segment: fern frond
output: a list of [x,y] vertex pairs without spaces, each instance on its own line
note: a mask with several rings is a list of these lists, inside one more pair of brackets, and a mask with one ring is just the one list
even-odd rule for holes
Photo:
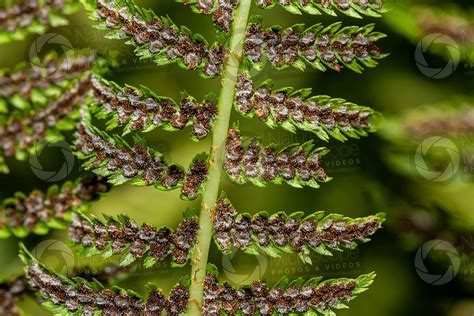
[[205,277],[203,315],[219,315],[223,314],[232,315],[239,313],[246,315],[299,315],[335,315],[333,309],[347,308],[346,303],[354,299],[356,295],[366,291],[373,282],[376,275],[372,273],[360,276],[356,279],[350,279],[342,278],[323,281],[318,277],[307,280],[300,278],[292,281],[287,277],[282,278],[272,289],[259,280],[250,285],[235,290],[228,282],[219,283],[215,267]]
[[53,52],[41,59],[36,57],[31,61],[27,63],[25,62],[18,65],[13,69],[6,69],[0,70],[0,104],[8,110],[8,106],[12,106],[22,110],[28,110],[35,106],[43,106],[53,99],[57,99],[63,92],[69,88],[73,82],[87,76],[90,72],[101,73],[105,71],[105,60],[89,50],[69,50],[64,55],[58,56]]
[[18,276],[4,280],[0,280],[0,314],[8,316],[19,316],[23,314],[20,308],[17,303],[29,290],[28,285],[24,277]]
[[14,197],[5,199],[0,207],[0,238],[5,238],[13,235],[20,238],[26,237],[30,233],[38,234],[42,235],[48,233],[50,229],[62,229],[66,227],[73,210],[85,209],[90,201],[97,199],[101,193],[106,193],[110,188],[102,177],[91,177],[77,180],[75,183],[68,182],[60,187],[56,185],[50,187],[46,193],[38,190],[35,190],[28,195],[18,192]]
[[337,16],[336,12],[340,12],[348,16],[356,18],[363,18],[361,16],[380,17],[381,13],[385,13],[386,11],[381,0],[303,0],[255,0],[258,6],[265,9],[272,8],[277,3],[290,13],[297,14],[302,14],[302,12],[314,15],[319,15],[323,13],[333,16]]
[[157,127],[170,131],[181,130],[187,126],[192,126],[193,131],[191,135],[195,140],[199,140],[207,136],[212,128],[214,120],[218,111],[212,96],[207,97],[203,102],[199,103],[191,96],[184,95],[179,105],[178,105],[170,98],[158,96],[146,88],[136,88],[131,86],[121,87],[100,77],[95,77],[92,79],[93,87],[93,91],[96,101],[92,106],[91,110],[96,112],[99,117],[106,118],[113,116],[109,121],[107,125],[108,129],[112,129],[120,125],[125,125],[124,134],[134,130],[141,129],[148,132]]
[[255,87],[248,73],[243,73],[238,76],[236,96],[234,106],[239,113],[247,117],[257,117],[270,127],[281,127],[293,133],[298,129],[314,133],[322,140],[328,141],[331,136],[344,142],[348,137],[355,138],[367,136],[369,132],[376,132],[376,126],[375,121],[381,116],[370,108],[355,105],[342,99],[336,99],[325,95],[309,97],[311,89],[295,90],[291,88],[284,88],[276,90],[272,90],[273,81],[267,80],[259,86]]
[[182,196],[187,199],[192,199],[196,198],[205,180],[207,173],[207,155],[200,154],[195,157],[187,172],[179,165],[167,163],[160,152],[148,146],[143,138],[135,134],[133,146],[129,145],[123,138],[117,135],[111,136],[95,127],[87,119],[78,125],[75,142],[76,154],[80,160],[84,160],[83,167],[107,178],[112,185],[119,185],[129,182],[133,185],[140,186],[148,186],[152,185],[159,190],[169,190],[178,188],[184,186],[182,190]]
[[182,167],[175,165],[168,165],[162,157],[162,154],[151,148],[146,146],[143,139],[138,136],[134,137],[135,143],[132,147],[122,138],[118,136],[113,137],[101,131],[88,123],[81,122],[77,129],[75,145],[79,159],[84,160],[83,167],[103,176],[108,177],[109,182],[114,185],[119,185],[130,181],[136,185],[154,185],[158,188],[163,189],[169,189],[176,188],[184,177],[184,172]]
[[286,183],[294,187],[300,188],[306,186],[317,188],[320,186],[317,182],[324,183],[332,179],[327,176],[322,166],[321,158],[329,152],[326,148],[315,148],[312,141],[301,144],[290,145],[278,151],[274,146],[263,147],[256,139],[251,139],[248,145],[244,148],[244,142],[237,128],[229,129],[226,147],[226,154],[224,167],[225,171],[232,181],[238,184],[251,183],[257,186],[264,187],[268,182],[277,184]]
[[166,311],[169,315],[180,315],[185,311],[189,297],[189,291],[185,285],[177,284],[166,298],[160,289],[152,288],[149,292],[146,301],[135,292],[115,287],[108,289],[97,281],[88,282],[80,278],[69,278],[59,275],[40,263],[28,252],[24,246],[20,244],[20,257],[24,263],[26,276],[30,286],[34,288],[43,302],[43,306],[48,309],[56,315],[91,315],[95,313],[107,315],[160,315],[162,311]]
[[89,51],[70,51],[58,59],[55,55],[49,55],[38,64],[28,67],[23,64],[19,66],[13,72],[4,72],[0,78],[0,102],[8,108],[7,104],[12,104],[19,108],[4,115],[0,116],[0,172],[9,173],[8,168],[5,163],[4,157],[14,157],[19,160],[24,160],[43,145],[42,141],[57,141],[63,138],[64,131],[72,130],[79,115],[79,105],[86,101],[90,96],[91,84],[90,77],[92,72],[103,73],[107,69],[105,59],[98,57]]
[[87,10],[92,12],[91,18],[98,22],[98,28],[110,31],[107,38],[127,39],[126,44],[134,45],[136,55],[142,58],[150,58],[159,65],[175,63],[186,69],[193,70],[199,69],[204,77],[214,77],[220,74],[223,68],[223,61],[226,56],[226,52],[221,44],[215,43],[211,45],[199,34],[193,35],[190,30],[185,27],[178,28],[169,18],[159,17],[151,10],[146,10],[137,6],[130,0],[103,0],[99,1],[91,0],[81,0]]
[[184,265],[187,261],[195,241],[199,226],[196,218],[185,219],[177,228],[175,232],[166,227],[157,228],[144,224],[140,227],[128,217],[124,215],[117,218],[107,217],[105,221],[101,221],[93,217],[88,217],[83,214],[74,214],[72,220],[70,227],[70,232],[71,240],[85,251],[81,251],[87,256],[101,254],[105,258],[115,255],[122,255],[121,265],[128,265],[137,260],[144,260],[145,267],[151,267],[159,261],[163,261],[168,255],[171,255],[173,265],[180,266]]
[[262,252],[273,257],[279,257],[283,253],[297,253],[303,261],[311,263],[309,256],[312,250],[318,254],[331,256],[332,252],[356,248],[358,243],[369,241],[368,237],[380,229],[385,219],[383,213],[363,218],[354,219],[335,214],[326,215],[322,212],[317,212],[305,217],[303,212],[288,214],[280,212],[270,216],[264,211],[252,216],[247,213],[238,213],[227,198],[222,198],[217,201],[213,219],[215,234],[215,242],[223,252],[228,253],[233,246],[247,253],[257,254]]
[[213,14],[213,21],[216,27],[220,30],[226,33],[229,33],[231,24],[234,18],[234,11],[238,4],[239,0],[175,0],[178,2],[182,3],[187,6],[190,6],[194,12],[208,15]]
[[337,71],[341,71],[345,67],[359,73],[366,67],[374,67],[378,64],[377,60],[386,56],[377,45],[377,41],[386,35],[373,31],[375,25],[371,24],[363,27],[354,26],[344,27],[338,22],[326,27],[319,24],[306,28],[302,23],[286,28],[275,26],[264,29],[261,24],[261,17],[254,17],[247,30],[244,51],[244,55],[249,66],[258,69],[263,67],[263,56],[277,69],[283,69],[290,66],[302,70],[309,66],[324,72],[329,68]]
[[[0,278],[0,315],[11,316],[21,316],[26,314],[20,308],[20,302],[27,296],[34,294],[35,290],[28,282],[27,278],[22,274],[2,280]],[[72,278],[79,278],[87,280],[96,280],[104,284],[113,284],[116,279],[122,279],[126,278],[130,271],[130,266],[126,267],[111,265],[107,265],[99,268],[89,268],[85,267],[81,268],[75,268],[73,272],[67,277]]]
[[3,1],[0,10],[0,44],[4,44],[12,41],[23,40],[30,34],[42,34],[50,27],[66,26],[68,22],[64,15],[71,15],[79,9],[78,3],[72,0],[18,0],[10,2],[12,5],[5,5]]
[[[79,117],[77,112],[78,106],[88,97],[90,89],[90,78],[86,77],[73,83],[69,90],[66,91],[55,100],[51,100],[47,107],[41,107],[31,112],[17,111],[13,112],[11,116],[4,118],[0,117],[0,138],[1,150],[0,155],[8,157],[14,157],[19,160],[25,160],[29,154],[37,150],[42,140],[50,139],[57,140],[62,138],[62,132],[66,130],[71,130],[74,126],[75,120]],[[8,172],[8,169],[0,168],[2,170]]]

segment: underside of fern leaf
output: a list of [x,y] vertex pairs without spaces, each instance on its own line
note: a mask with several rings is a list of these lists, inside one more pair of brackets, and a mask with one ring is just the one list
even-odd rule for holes
[[347,308],[346,303],[352,300],[359,294],[367,290],[375,278],[375,273],[362,275],[356,279],[333,279],[324,281],[318,277],[306,280],[299,278],[292,281],[287,277],[283,277],[271,288],[260,281],[256,281],[249,286],[245,286],[240,289],[235,289],[227,283],[219,283],[215,268],[211,266],[205,280],[205,298],[203,308],[203,315],[219,315],[224,313],[228,315],[234,315],[239,312],[245,315],[294,315],[298,314],[309,315],[335,315],[333,309]]
[[69,15],[77,11],[80,7],[77,2],[70,0],[46,0],[42,1],[38,0],[15,0],[13,1],[7,1],[8,5],[3,2],[0,7],[0,44],[4,44],[12,41],[23,40],[30,34],[41,34],[45,32],[48,27],[59,27],[67,24],[68,22],[64,15]]
[[89,282],[80,278],[71,279],[55,273],[40,263],[22,246],[20,250],[20,256],[25,266],[25,272],[28,282],[37,292],[45,307],[56,315],[91,315],[95,312],[105,315],[160,315],[162,311],[167,311],[168,315],[180,315],[185,311],[189,296],[189,290],[182,284],[177,284],[171,291],[167,299],[159,288],[151,288],[146,299],[142,299],[137,293],[117,287],[110,289],[106,288],[97,281]]
[[110,188],[106,183],[104,179],[100,177],[91,177],[89,178],[79,179],[75,183],[69,182],[60,187],[56,185],[50,187],[46,193],[36,190],[27,195],[20,192],[16,193],[14,197],[4,199],[0,208],[0,238],[5,238],[13,235],[17,237],[22,238],[31,233],[42,235],[48,233],[50,229],[64,229],[70,219],[73,210],[87,210],[87,206],[89,202],[99,197],[99,194],[107,192]]
[[375,132],[379,115],[370,108],[359,106],[341,99],[332,98],[328,96],[309,96],[312,89],[301,89],[296,91],[292,88],[283,88],[276,90],[272,90],[273,81],[267,80],[258,86],[254,85],[248,73],[241,73],[238,78],[235,105],[236,110],[243,115],[249,117],[257,117],[270,127],[281,127],[293,133],[298,129],[314,133],[320,138],[327,141],[331,136],[344,142],[348,137],[355,138],[367,136],[369,132]]
[[[205,298],[202,315],[236,314],[240,312],[246,315],[253,315],[258,312],[264,315],[278,314],[318,312],[324,315],[331,315],[331,309],[346,308],[344,303],[352,300],[359,294],[367,290],[375,277],[374,273],[363,275],[355,279],[335,279],[323,281],[319,278],[314,278],[306,281],[300,278],[291,282],[287,277],[280,280],[273,288],[269,288],[263,283],[258,281],[249,286],[238,289],[232,287],[227,283],[219,284],[215,268],[211,266],[205,279],[204,288]],[[81,314],[86,315],[98,312],[104,315],[161,315],[164,310],[169,315],[181,315],[187,308],[189,296],[187,282],[178,283],[171,291],[167,299],[160,289],[152,287],[145,300],[134,292],[116,287],[109,289],[105,287],[97,281],[89,282],[80,278],[73,279],[59,275],[37,261],[25,248],[21,245],[20,256],[25,265],[25,272],[29,285],[38,292],[44,306],[56,314]]]
[[384,214],[382,213],[364,218],[353,219],[336,214],[325,215],[324,212],[317,212],[307,216],[302,212],[287,214],[281,212],[271,215],[266,212],[262,212],[252,216],[247,213],[238,213],[227,198],[222,198],[217,201],[217,205],[213,219],[215,234],[215,240],[221,250],[227,253],[234,247],[241,249],[245,252],[251,254],[264,253],[272,257],[279,257],[283,253],[297,253],[303,261],[311,263],[309,256],[311,252],[331,256],[333,251],[340,251],[344,249],[354,249],[358,242],[367,242],[369,236],[375,233],[381,226],[384,221]]
[[129,145],[123,138],[117,135],[111,136],[90,124],[89,120],[85,120],[78,125],[76,142],[77,156],[84,161],[83,167],[107,178],[112,185],[119,185],[127,182],[139,186],[147,186],[152,185],[159,190],[168,190],[183,187],[182,192],[184,198],[193,199],[197,197],[203,185],[207,175],[207,154],[196,155],[187,172],[180,166],[174,164],[170,165],[166,162],[161,153],[148,146],[143,138],[137,135],[134,136],[134,146]]
[[267,28],[262,27],[261,17],[254,17],[248,28],[245,41],[244,54],[250,67],[260,70],[264,64],[264,58],[270,62],[276,69],[283,69],[290,66],[302,70],[309,66],[324,72],[329,68],[337,71],[341,71],[345,67],[359,73],[366,67],[374,67],[378,64],[377,60],[386,56],[377,45],[378,40],[386,36],[381,33],[373,31],[375,25],[371,24],[363,27],[353,26],[344,28],[340,22],[325,27],[319,23],[308,28],[304,24],[299,24],[286,28],[278,26]]
[[234,11],[238,4],[239,0],[176,0],[177,2],[181,2],[185,5],[191,7],[194,12],[200,13],[208,15],[213,13],[213,21],[217,28],[225,33],[229,33],[230,31],[231,24],[234,18]]
[[192,97],[188,95],[184,95],[179,105],[171,99],[166,97],[158,96],[146,88],[137,88],[129,86],[123,88],[114,83],[101,78],[95,78],[92,80],[95,99],[95,104],[91,105],[91,110],[97,112],[98,117],[108,118],[112,112],[113,116],[109,121],[107,125],[110,130],[120,125],[125,125],[124,130],[124,134],[134,130],[142,130],[148,132],[158,127],[170,131],[181,130],[188,125],[192,126],[193,131],[191,135],[193,139],[199,140],[207,136],[212,128],[213,122],[217,114],[217,108],[215,104],[215,97],[211,95],[203,102],[199,103]]
[[[0,103],[3,103],[7,113],[0,115],[0,164],[3,163],[4,157],[14,157],[19,160],[25,160],[27,155],[38,150],[44,140],[57,141],[62,138],[63,132],[74,129],[75,123],[79,117],[79,105],[86,101],[90,97],[91,81],[91,73],[103,73],[106,69],[104,59],[98,57],[90,51],[77,51],[71,50],[59,59],[54,55],[49,55],[44,59],[30,65],[20,64],[15,71],[4,71],[0,81]],[[8,173],[8,168],[4,165],[0,170]]]
[[232,181],[238,184],[251,183],[257,186],[264,187],[268,183],[280,184],[285,183],[298,188],[306,186],[316,188],[320,187],[320,183],[329,182],[332,178],[328,177],[322,166],[322,158],[329,152],[325,147],[316,148],[312,141],[301,144],[296,144],[288,146],[282,149],[278,149],[273,145],[264,147],[255,139],[249,139],[246,146],[238,128],[229,129],[226,147],[226,155],[224,167],[225,171]]
[[169,254],[172,258],[172,264],[178,266],[183,266],[186,262],[194,245],[198,228],[198,221],[194,218],[190,218],[183,221],[174,232],[170,228],[164,227],[158,229],[146,224],[139,226],[125,215],[116,218],[106,217],[106,221],[101,221],[96,218],[89,218],[82,214],[74,214],[70,229],[71,240],[76,244],[83,248],[83,252],[86,256],[90,256],[100,254],[105,258],[115,255],[122,255],[121,265],[128,265],[137,260],[143,260],[145,266],[150,267],[159,261],[163,261]]
[[137,7],[132,1],[118,0],[114,1],[102,0],[98,1],[90,0],[81,0],[89,11],[92,12],[91,18],[98,22],[98,28],[110,31],[107,37],[129,40],[126,43],[134,46],[136,54],[142,58],[151,58],[159,65],[178,63],[181,67],[191,70],[199,69],[204,77],[215,77],[221,73],[226,52],[221,44],[216,43],[211,45],[199,34],[193,35],[190,30],[184,27],[179,28],[168,18],[157,16],[154,12]]

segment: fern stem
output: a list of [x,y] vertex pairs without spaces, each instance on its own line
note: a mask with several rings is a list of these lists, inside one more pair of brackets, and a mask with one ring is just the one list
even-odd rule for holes
[[243,47],[248,19],[252,0],[241,0],[235,16],[230,39],[229,55],[226,62],[222,82],[222,88],[220,93],[218,106],[219,112],[215,122],[215,126],[213,134],[211,153],[209,161],[209,171],[207,183],[202,197],[200,219],[200,228],[198,236],[198,241],[196,245],[191,275],[190,301],[188,315],[200,315],[203,301],[203,291],[210,244],[211,245],[213,224],[211,218],[211,213],[214,208],[219,192],[219,188],[222,175],[227,135],[234,99],[239,68],[242,57]]

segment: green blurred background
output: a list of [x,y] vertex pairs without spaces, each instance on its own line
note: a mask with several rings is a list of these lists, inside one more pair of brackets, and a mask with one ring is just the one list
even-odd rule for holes
[[[223,188],[239,211],[303,211],[308,213],[321,210],[359,217],[382,211],[387,213],[388,222],[384,229],[376,234],[371,242],[356,249],[331,258],[313,257],[313,266],[303,265],[294,255],[278,259],[246,256],[240,253],[223,257],[213,244],[210,259],[221,271],[222,278],[236,284],[250,283],[253,279],[264,278],[271,284],[284,275],[309,278],[315,275],[329,277],[355,277],[366,272],[377,271],[376,281],[368,292],[362,294],[350,304],[350,309],[340,311],[337,315],[474,315],[473,277],[464,261],[456,278],[446,285],[436,286],[425,283],[418,275],[414,264],[415,252],[423,241],[408,245],[395,220],[399,213],[417,205],[442,207],[447,214],[462,214],[464,238],[471,238],[474,225],[474,188],[472,181],[455,181],[448,184],[435,184],[398,174],[383,158],[391,143],[376,134],[365,139],[343,143],[334,140],[325,145],[332,149],[327,170],[335,179],[317,190],[273,185],[261,189],[250,185],[237,186],[224,179]],[[386,18],[357,20],[352,18],[302,15],[291,15],[277,6],[271,10],[253,9],[255,14],[265,15],[265,25],[280,24],[286,26],[299,22],[329,24],[342,19],[345,25],[376,23],[376,29],[389,35],[381,43],[383,51],[391,53],[378,67],[358,74],[346,70],[341,73],[291,70],[279,72],[268,66],[254,77],[257,82],[273,77],[276,86],[312,87],[315,93],[344,98],[358,104],[374,108],[389,118],[423,105],[446,101],[458,96],[472,97],[474,66],[469,70],[460,65],[450,77],[439,80],[428,78],[417,69],[414,56],[418,35],[414,33],[412,39],[407,38],[389,23],[391,12]],[[121,67],[106,76],[122,84],[145,85],[159,94],[177,98],[184,89],[199,100],[212,90],[218,92],[220,79],[204,80],[196,73],[185,71],[174,65],[159,68],[148,62],[140,62],[121,41],[105,40],[101,32],[93,29],[85,14],[81,12],[71,16],[69,26],[49,30],[67,37],[74,48],[91,47],[103,52],[117,50],[121,52]],[[126,213],[137,221],[174,227],[180,222],[182,212],[188,207],[198,207],[198,202],[181,202],[178,191],[166,192],[124,185],[114,189],[93,206],[92,212],[112,214]],[[169,160],[186,166],[194,155],[209,148],[210,138],[194,144],[185,133],[169,133],[158,129],[146,135],[150,143],[164,153]],[[184,25],[212,40],[216,35],[209,17],[194,14],[180,4],[169,1],[136,1],[140,5],[151,8],[160,15],[168,15],[179,25]],[[8,161],[11,171],[10,175],[0,175],[0,197],[4,198],[19,190],[28,192],[35,188],[44,189],[49,185],[35,176],[27,162]],[[189,273],[188,269],[173,269],[164,264],[162,268],[135,272],[120,285],[144,293],[146,282],[153,282],[168,290],[183,276]],[[38,252],[41,260],[61,272],[71,256],[70,250],[61,243],[47,249],[55,241],[67,241],[67,232],[55,232],[45,237],[31,236],[26,239],[27,248],[32,249],[43,243],[47,248]],[[282,145],[308,140],[312,135],[301,133],[293,135],[281,130],[269,130],[261,121],[245,119],[234,113],[232,120],[240,122],[242,134],[260,137],[265,144],[275,142]],[[27,40],[0,46],[0,67],[10,67],[29,58],[29,50],[37,36],[31,36]],[[22,271],[17,256],[18,239],[0,240],[0,275],[6,276]],[[474,8],[470,0],[460,1],[428,1],[431,6],[455,6],[465,13]],[[51,152],[42,157],[44,166],[51,169],[62,164],[60,153]],[[30,299],[21,304],[27,315],[49,315]],[[417,5],[421,1],[391,1],[395,12]],[[449,262],[445,258],[428,264],[429,268],[444,273]],[[75,265],[99,265],[99,260],[73,257]],[[70,180],[83,173],[77,160]],[[430,63],[444,65],[444,59],[430,54]],[[446,229],[456,232],[457,225]],[[458,249],[463,259],[465,249]]]

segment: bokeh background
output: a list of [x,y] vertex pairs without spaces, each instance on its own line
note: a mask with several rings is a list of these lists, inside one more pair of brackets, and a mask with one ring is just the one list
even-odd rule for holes
[[[342,73],[288,70],[279,72],[268,65],[255,76],[257,82],[272,77],[277,87],[312,87],[315,93],[344,98],[358,104],[369,106],[383,113],[386,119],[385,129],[365,139],[323,144],[331,149],[326,170],[335,179],[317,190],[271,185],[265,188],[257,188],[251,185],[237,186],[224,179],[223,188],[237,209],[250,212],[282,210],[312,212],[321,210],[359,217],[382,211],[387,213],[387,222],[383,230],[376,234],[371,242],[358,248],[329,258],[314,257],[312,266],[304,265],[294,256],[286,256],[280,259],[248,256],[238,252],[230,256],[222,256],[213,244],[210,259],[220,270],[222,278],[239,285],[261,278],[272,284],[285,274],[292,278],[320,275],[326,277],[353,277],[373,271],[377,272],[376,281],[368,292],[362,294],[350,304],[350,309],[339,311],[337,315],[474,315],[474,268],[471,264],[471,254],[474,249],[474,184],[470,176],[474,171],[464,165],[455,170],[448,181],[436,181],[421,174],[415,152],[424,138],[419,135],[404,134],[406,121],[415,109],[421,119],[442,105],[439,116],[443,117],[443,111],[459,111],[459,105],[473,108],[474,54],[474,5],[471,1],[409,1],[391,0],[392,10],[380,19],[356,19],[344,17],[292,15],[277,6],[271,10],[252,9],[264,17],[265,25],[279,24],[286,26],[303,22],[308,24],[342,21],[346,25],[363,25],[376,22],[376,29],[389,35],[381,43],[384,52],[391,53],[378,67],[359,74],[348,71]],[[220,79],[204,80],[198,74],[183,70],[174,65],[159,68],[151,63],[138,60],[122,42],[104,39],[102,33],[92,27],[83,11],[70,17],[70,25],[48,31],[66,36],[74,48],[91,47],[103,52],[119,50],[121,66],[106,76],[122,84],[145,85],[161,95],[177,98],[184,89],[199,100],[212,91],[218,92]],[[127,214],[137,221],[174,227],[180,222],[182,211],[189,207],[198,207],[198,202],[181,202],[178,191],[166,192],[124,185],[116,188],[92,206],[92,213]],[[45,236],[30,236],[24,241],[29,249],[37,247],[40,260],[61,272],[72,260],[75,266],[95,266],[101,263],[97,258],[86,259],[74,256],[63,242],[67,240],[67,232],[57,231]],[[164,152],[169,161],[187,165],[194,155],[209,148],[210,138],[195,144],[185,133],[170,133],[158,129],[146,135],[149,143]],[[177,25],[185,25],[211,40],[217,37],[209,17],[195,14],[174,1],[142,1],[136,2],[162,15],[169,15]],[[33,188],[46,189],[50,184],[36,177],[28,162],[9,161],[10,175],[0,175],[0,197],[5,198],[17,191],[30,192]],[[153,282],[168,290],[183,276],[189,273],[188,268],[174,269],[164,264],[156,269],[134,271],[124,280],[118,280],[121,286],[144,293],[147,282]],[[312,139],[312,135],[303,133],[291,134],[282,130],[269,130],[261,121],[246,119],[234,113],[232,120],[239,121],[243,135],[261,137],[263,144],[276,143],[283,145]],[[433,250],[424,261],[431,274],[443,274],[452,267],[453,276],[445,285],[430,285],[418,273],[420,266],[415,264],[416,252],[429,240],[444,240],[455,247],[459,264],[444,252]],[[423,55],[430,67],[443,69],[454,58],[455,63],[448,76],[437,80],[425,74],[415,54],[423,37],[435,33],[443,33],[453,39],[460,54],[459,59],[444,45],[432,44]],[[28,59],[31,46],[38,36],[31,36],[26,40],[0,46],[0,68],[12,66]],[[0,240],[0,275],[5,277],[21,272],[22,267],[17,255],[19,239]],[[474,129],[454,135],[445,130],[438,136],[447,137],[455,143],[460,154],[474,145]],[[52,170],[61,166],[64,158],[60,152],[49,150],[40,157],[44,167]],[[443,169],[451,163],[451,153],[440,150],[427,163],[428,168]],[[49,315],[30,298],[20,303],[27,315]],[[84,173],[77,159],[68,180]],[[461,162],[474,164],[463,155]],[[66,140],[71,143],[70,134]]]

